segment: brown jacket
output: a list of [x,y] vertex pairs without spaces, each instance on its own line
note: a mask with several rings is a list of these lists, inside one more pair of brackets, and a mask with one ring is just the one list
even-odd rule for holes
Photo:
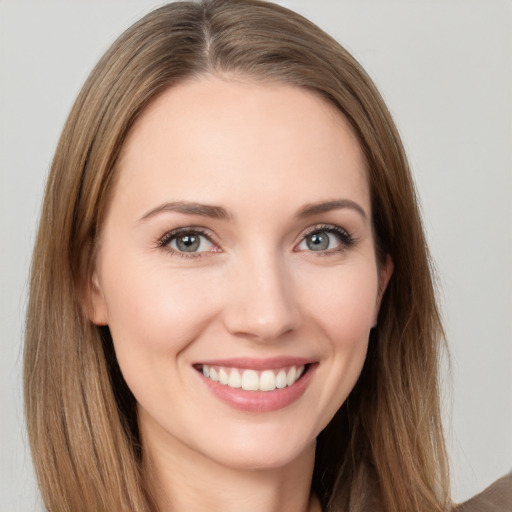
[[454,512],[512,512],[512,472],[510,474],[498,480],[482,492],[471,499],[455,507]]

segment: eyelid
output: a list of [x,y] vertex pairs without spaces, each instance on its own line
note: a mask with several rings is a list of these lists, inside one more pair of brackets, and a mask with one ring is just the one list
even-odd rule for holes
[[[186,258],[198,258],[207,256],[212,253],[223,252],[217,236],[209,229],[199,226],[184,226],[168,231],[161,237],[157,239],[156,246],[170,252],[171,254]],[[336,235],[340,240],[340,248],[317,251],[317,255],[328,255],[341,252],[351,247],[356,241],[354,237],[346,229],[334,224],[326,224],[324,223],[311,226],[303,231],[294,246],[293,252],[314,252],[316,251],[298,249],[298,247],[305,239],[305,238],[313,233],[322,231]],[[210,241],[217,249],[212,251],[189,252],[178,251],[168,246],[170,242],[182,234],[196,234],[204,237]]]
[[316,252],[317,255],[328,255],[338,253],[348,249],[356,242],[355,238],[346,229],[334,224],[318,224],[308,228],[302,232],[298,241],[294,247],[294,252],[310,252],[314,253],[316,251],[298,249],[298,246],[305,241],[306,237],[316,232],[325,232],[335,234],[340,240],[340,247],[338,248],[325,250]]
[[[186,258],[197,258],[206,256],[214,252],[223,252],[217,238],[211,230],[198,226],[184,226],[169,231],[159,238],[156,243],[157,247],[165,250],[174,255]],[[191,252],[189,253],[175,250],[169,246],[170,242],[181,235],[185,235],[186,234],[194,234],[205,237],[219,250],[211,251]]]

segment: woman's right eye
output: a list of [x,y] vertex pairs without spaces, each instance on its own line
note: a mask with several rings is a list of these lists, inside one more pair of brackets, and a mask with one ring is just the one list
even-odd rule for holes
[[217,246],[212,242],[208,236],[196,230],[181,230],[178,232],[173,232],[169,233],[163,237],[159,244],[162,247],[169,249],[173,252],[177,253],[181,256],[198,256],[202,253],[211,252],[217,252],[218,250]]

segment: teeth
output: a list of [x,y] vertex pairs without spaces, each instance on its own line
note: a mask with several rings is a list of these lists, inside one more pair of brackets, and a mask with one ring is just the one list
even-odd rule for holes
[[233,369],[230,374],[228,380],[227,385],[233,388],[240,388],[242,385],[242,378],[240,374],[237,369]]
[[241,388],[248,391],[271,391],[293,385],[302,375],[305,369],[304,364],[298,367],[294,366],[278,370],[265,370],[260,373],[250,369],[244,370],[239,370],[235,368],[230,369],[221,367],[217,369],[208,365],[203,365],[202,372],[205,377],[224,385],[234,388]]
[[227,385],[228,383],[228,375],[226,371],[222,368],[219,371],[218,375],[219,377],[219,382],[224,385]]
[[297,372],[295,367],[291,367],[288,373],[287,378],[287,385],[289,386],[293,384],[298,377],[297,374]]
[[275,389],[275,373],[271,370],[266,370],[261,373],[259,380],[259,390],[264,391],[271,391]]
[[287,375],[285,371],[286,370],[280,370],[276,377],[276,388],[280,389],[286,387],[287,385]]
[[242,388],[245,390],[250,390],[254,391],[259,389],[259,378],[256,372],[252,370],[245,370],[242,375]]

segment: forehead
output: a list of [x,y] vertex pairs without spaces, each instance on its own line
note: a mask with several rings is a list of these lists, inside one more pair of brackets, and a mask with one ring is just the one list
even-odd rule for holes
[[249,201],[255,198],[281,201],[283,189],[294,195],[298,201],[312,202],[348,192],[368,201],[366,166],[360,146],[347,121],[337,109],[318,95],[305,89],[283,83],[271,84],[250,80],[204,77],[176,85],[161,94],[140,116],[126,140],[118,166],[118,188],[135,187],[142,196],[149,184],[159,184],[162,200],[189,200],[214,202],[224,198],[222,190]]

